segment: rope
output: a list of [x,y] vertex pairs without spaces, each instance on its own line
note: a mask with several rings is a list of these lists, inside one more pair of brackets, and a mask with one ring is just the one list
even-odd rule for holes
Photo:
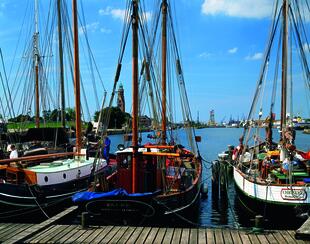
[[30,184],[27,184],[29,191],[32,196],[33,198],[34,196],[34,200],[37,205],[42,212],[47,218],[48,220],[50,218],[47,214],[43,209],[39,203],[38,202],[36,198],[31,190],[30,186],[28,185]]

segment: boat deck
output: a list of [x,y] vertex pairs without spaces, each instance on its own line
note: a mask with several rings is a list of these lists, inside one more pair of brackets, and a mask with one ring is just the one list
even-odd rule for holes
[[266,231],[260,234],[255,234],[248,230],[239,230],[223,228],[169,228],[147,227],[119,226],[90,226],[84,229],[79,225],[73,225],[57,224],[57,220],[76,210],[76,207],[71,207],[65,211],[39,224],[18,224],[10,223],[0,224],[0,242],[3,243],[90,243],[253,243],[310,243],[310,241],[299,240],[295,239],[295,230],[286,230]]

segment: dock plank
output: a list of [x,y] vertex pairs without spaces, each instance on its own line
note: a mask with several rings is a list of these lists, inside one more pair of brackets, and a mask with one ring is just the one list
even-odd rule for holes
[[136,227],[136,228],[132,234],[127,241],[129,242],[127,243],[136,243],[136,241],[139,237],[139,236],[141,233],[143,229],[143,227]]
[[215,243],[214,229],[207,229],[206,232],[207,239],[207,243]]
[[159,228],[158,232],[157,233],[156,237],[154,241],[154,243],[162,243],[162,241],[166,232],[167,229],[165,228]]
[[69,230],[71,231],[69,231],[58,240],[57,239],[57,243],[65,243],[66,239],[67,240],[76,233],[78,232],[78,226],[73,226],[75,227]]
[[223,237],[225,244],[234,244],[230,231],[227,229],[223,229],[223,233],[222,231]]
[[286,243],[286,242],[282,235],[278,232],[274,232],[273,235],[279,244],[280,243]]
[[55,226],[51,226],[47,228],[45,229],[47,230],[45,230],[40,233],[38,233],[31,238],[32,239],[27,240],[27,242],[32,243],[39,243],[41,239],[42,239],[47,235],[48,235],[51,230],[51,229],[55,228]]
[[273,235],[271,231],[270,233],[266,233],[265,235],[269,243],[272,244],[278,243],[276,239]]
[[107,234],[104,239],[105,244],[106,243],[110,242],[111,238],[112,240],[113,238],[116,234],[121,228],[120,226],[114,226]]
[[145,241],[145,243],[153,243],[155,239],[158,232],[159,228],[155,227],[154,229],[154,227],[152,228],[151,229]]
[[252,244],[260,244],[260,242],[257,236],[257,234],[251,233],[249,234],[248,235],[248,236]]
[[310,216],[301,227],[296,231],[295,236],[296,239],[303,239],[310,240]]
[[126,243],[129,238],[130,238],[134,231],[135,231],[136,227],[128,227],[128,228],[123,235],[121,239],[118,243]]
[[136,241],[136,243],[144,243],[148,235],[151,230],[151,227],[144,227],[142,231],[139,236],[139,237]]
[[[53,224],[42,228],[35,224],[0,224],[0,231],[2,238],[0,242],[5,244],[10,243],[100,243],[161,243],[165,244],[186,243],[195,243],[240,244],[267,244],[280,243],[299,244],[310,243],[308,240],[299,240],[295,238],[295,231],[291,230],[281,230],[269,231],[267,230],[260,234],[251,233],[244,230],[239,230],[224,228],[218,228],[214,229],[208,228],[168,228],[146,227],[120,226],[91,226],[84,229],[79,225],[61,225]],[[19,236],[25,236],[28,238],[21,240]],[[33,227],[40,230],[35,232],[32,229]]]
[[190,232],[189,229],[185,228],[183,230],[182,228],[182,233],[180,243],[185,243],[183,244],[188,243],[189,243],[189,236]]
[[110,239],[109,243],[118,243],[118,241],[120,241],[123,235],[126,231],[128,228],[127,226],[122,226],[115,234],[111,240]]
[[284,230],[285,231],[282,231],[280,232],[283,237],[286,241],[288,243],[297,243],[295,239],[290,235],[290,233]]
[[190,229],[190,238],[189,236],[190,243],[198,243],[198,232],[196,228],[192,228],[194,229]]
[[32,228],[27,229],[27,231],[20,232],[10,239],[5,242],[7,243],[15,243],[19,242],[19,243],[25,240],[30,238],[32,236],[47,229],[47,228],[55,223],[67,215],[76,211],[78,207],[77,206],[73,206],[56,215],[50,218],[39,224],[36,224],[32,226]]
[[257,237],[259,240],[261,244],[269,244],[269,243],[265,235],[266,234],[258,234]]
[[73,243],[84,243],[84,240],[94,231],[90,228],[85,229],[86,231],[81,235],[80,236],[80,237],[76,239]]
[[215,243],[224,244],[224,238],[223,240],[222,230],[217,228],[218,229],[214,229]]
[[168,228],[166,231],[166,232],[163,239],[162,243],[166,244],[170,244],[171,243],[174,232],[174,228]]
[[72,243],[76,242],[77,239],[86,232],[86,229],[83,229],[79,226],[76,230],[78,231],[73,234],[75,235],[73,235],[64,242],[65,243]]
[[182,229],[180,228],[175,228],[174,231],[173,236],[171,242],[171,244],[176,244],[180,243],[180,239],[182,235]]
[[100,231],[100,235],[95,236],[95,238],[90,242],[93,243],[100,243],[111,230],[112,230],[113,226],[105,226],[105,227],[101,233]]
[[240,237],[239,232],[240,231],[236,230],[232,229],[234,230],[230,230],[231,236],[234,244],[242,244],[241,238]]
[[286,232],[297,242],[295,243],[302,244],[307,243],[305,242],[304,241],[299,239],[298,236],[296,239],[295,236],[296,232],[293,230],[287,230]]
[[206,234],[205,229],[203,228],[199,228],[198,233],[198,242],[199,244],[203,244],[207,243]]
[[41,235],[42,234],[37,234],[37,238],[35,242],[36,243],[46,243],[51,239],[52,239],[56,232],[57,234],[60,228],[61,230],[61,226],[55,225],[57,226],[52,226],[48,229],[49,230],[45,232]]
[[247,233],[248,232],[246,232],[242,230],[243,231],[239,231],[239,235],[241,239],[243,244],[251,244],[250,238],[249,237]]
[[5,234],[12,231],[12,228],[14,231],[14,227],[15,229],[17,225],[18,227],[18,224],[10,224],[8,225],[0,231],[0,239],[2,239],[2,235],[3,236],[7,235]]
[[1,242],[4,242],[8,240],[17,234],[21,233],[21,232],[25,231],[33,226],[33,224],[19,224],[13,228],[9,229],[11,230],[9,231],[5,234],[3,233],[2,237],[0,239]]
[[102,234],[100,233],[103,232],[105,228],[106,227],[100,228],[96,227],[92,227],[89,231],[90,231],[90,233],[87,238],[83,240],[83,243],[93,243],[93,240]]
[[60,239],[76,227],[73,225],[60,225],[60,229],[59,227],[57,234],[56,232],[55,235],[51,236],[53,237],[46,242],[48,243],[54,243]]

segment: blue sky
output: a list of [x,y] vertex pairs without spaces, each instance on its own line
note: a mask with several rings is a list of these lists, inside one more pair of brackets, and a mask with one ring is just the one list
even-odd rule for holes
[[[189,99],[192,110],[193,118],[196,119],[198,110],[201,121],[208,121],[210,109],[215,109],[215,121],[228,120],[231,115],[235,118],[247,115],[252,99],[262,60],[271,20],[273,1],[267,0],[193,0],[189,1],[183,0],[172,0],[171,5],[176,12],[177,36],[182,58],[183,68]],[[105,87],[110,95],[118,57],[123,21],[122,19],[126,2],[122,0],[83,0],[83,4],[85,15],[89,41]],[[11,64],[22,20],[28,0],[0,0],[0,43],[6,62],[7,69]],[[130,64],[130,57],[125,62],[125,75],[121,79],[125,89],[126,103],[128,112],[131,97]],[[39,0],[41,9],[47,15],[47,0]],[[91,95],[87,97],[92,111],[95,106]],[[98,89],[99,96],[102,96],[103,89]],[[85,77],[86,89],[90,85]],[[149,9],[150,18],[152,18],[152,9]],[[67,1],[70,6],[71,1]],[[83,60],[81,66],[83,70]]]

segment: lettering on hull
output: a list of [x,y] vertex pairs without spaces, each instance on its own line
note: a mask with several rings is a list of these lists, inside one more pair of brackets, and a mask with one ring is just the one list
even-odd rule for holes
[[300,201],[301,200],[305,200],[307,198],[307,194],[305,190],[303,189],[286,188],[282,188],[284,189],[281,189],[281,196],[283,200],[296,200]]

